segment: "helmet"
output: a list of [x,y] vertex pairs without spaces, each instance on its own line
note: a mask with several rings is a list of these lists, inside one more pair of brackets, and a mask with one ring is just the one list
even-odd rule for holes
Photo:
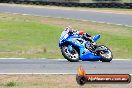
[[69,31],[73,29],[69,26],[64,29],[65,31]]

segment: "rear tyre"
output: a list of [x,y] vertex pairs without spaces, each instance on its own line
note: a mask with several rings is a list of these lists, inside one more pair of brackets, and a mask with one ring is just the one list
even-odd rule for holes
[[63,46],[61,49],[62,54],[64,57],[65,58],[69,61],[72,62],[78,62],[79,60],[79,54],[75,48],[73,47],[72,46],[72,51],[71,53],[68,49],[68,46]]
[[108,51],[103,51],[103,50],[99,52],[99,55],[102,57],[101,61],[104,62],[110,62],[113,58],[113,56],[111,50],[105,46],[102,46],[108,49],[106,50]]

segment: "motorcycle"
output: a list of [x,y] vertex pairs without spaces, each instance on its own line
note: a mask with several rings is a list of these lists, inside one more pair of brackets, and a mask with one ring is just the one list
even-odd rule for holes
[[107,47],[103,45],[97,45],[96,42],[100,37],[100,35],[98,34],[92,37],[92,41],[94,42],[92,42],[83,38],[84,37],[76,34],[71,34],[64,32],[62,32],[62,33],[59,40],[59,46],[61,50],[62,54],[64,57],[66,59],[71,62],[78,62],[79,60],[86,61],[95,61],[110,62],[112,60],[113,56],[111,50]]

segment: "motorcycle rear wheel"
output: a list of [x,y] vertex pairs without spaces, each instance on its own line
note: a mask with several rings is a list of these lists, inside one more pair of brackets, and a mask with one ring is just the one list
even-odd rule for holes
[[104,46],[102,46],[107,48],[107,52],[101,51],[100,50],[99,54],[102,58],[101,61],[104,62],[110,62],[113,58],[112,52],[111,51],[108,47]]
[[64,57],[65,58],[69,61],[72,62],[78,62],[79,60],[79,54],[75,48],[73,47],[72,46],[73,51],[71,53],[68,49],[68,46],[63,46],[61,49],[62,54]]

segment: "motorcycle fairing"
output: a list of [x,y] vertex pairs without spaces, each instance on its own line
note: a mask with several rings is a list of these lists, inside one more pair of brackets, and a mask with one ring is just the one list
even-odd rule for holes
[[[72,36],[68,39],[67,40],[70,44],[79,48],[80,52],[80,59],[83,60],[98,60],[102,58],[99,56],[93,55],[95,54],[91,52],[83,53],[84,51],[85,46],[84,48],[84,46],[85,42],[81,44],[77,44],[79,43],[73,41],[74,38],[79,38],[76,36]],[[71,47],[69,46],[70,51],[71,49]]]
[[101,57],[100,56],[96,56],[92,53],[90,52],[88,52],[86,53],[81,56],[80,57],[81,60],[85,61],[90,60],[95,60],[93,61],[97,60],[97,61],[101,59]]

